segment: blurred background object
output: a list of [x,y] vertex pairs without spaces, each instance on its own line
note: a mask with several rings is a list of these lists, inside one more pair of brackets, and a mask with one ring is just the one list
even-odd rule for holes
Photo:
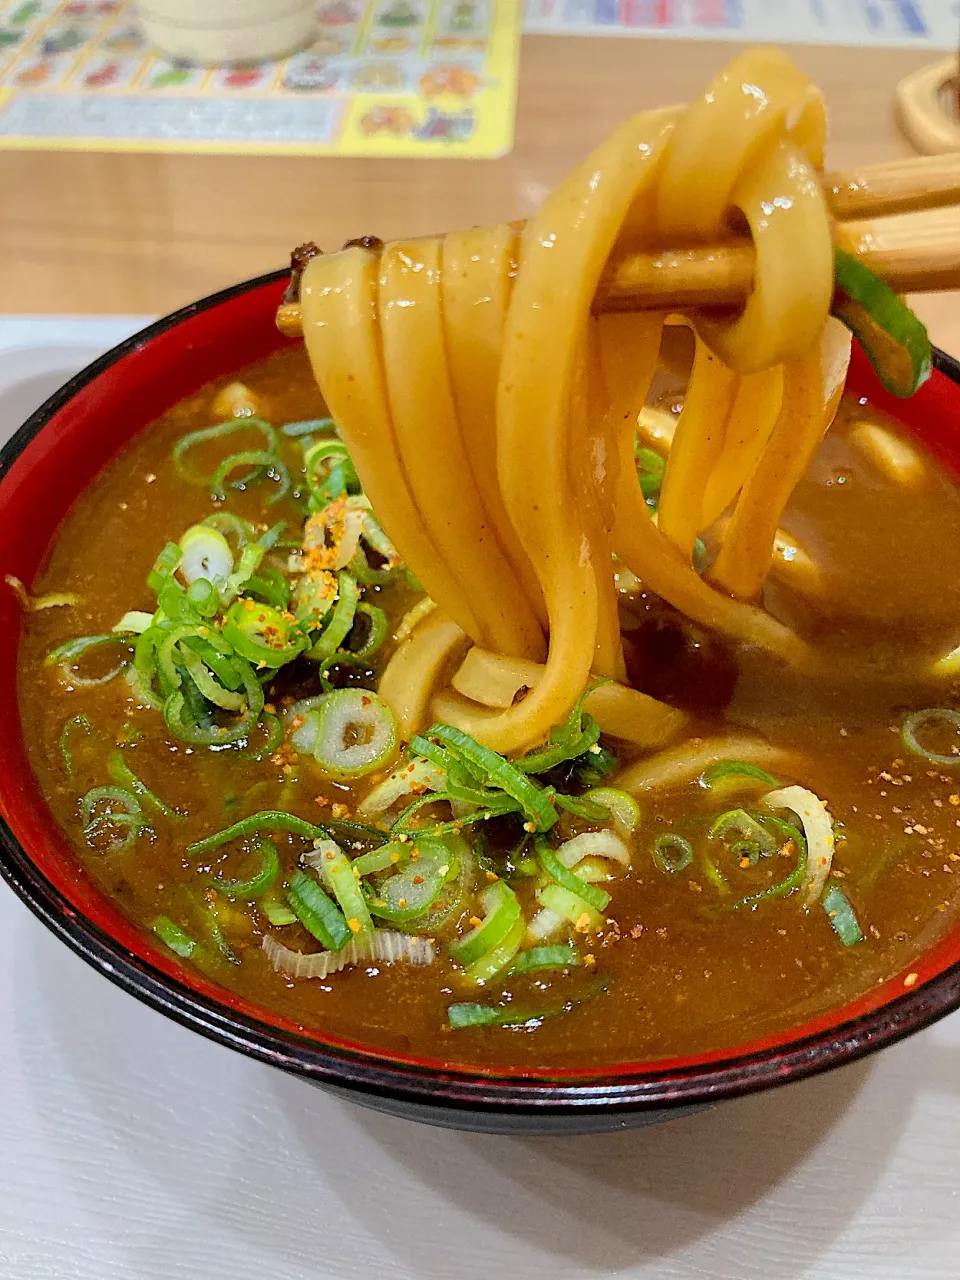
[[225,64],[273,58],[297,52],[310,44],[316,34],[317,22],[314,0],[156,0],[141,0],[136,6],[140,22],[148,39],[170,57],[202,64]]
[[957,55],[950,55],[907,76],[897,86],[897,115],[902,128],[916,149],[927,154],[960,151],[960,79]]

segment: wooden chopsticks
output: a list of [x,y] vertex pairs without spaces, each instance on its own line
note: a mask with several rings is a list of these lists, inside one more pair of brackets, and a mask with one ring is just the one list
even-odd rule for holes
[[[823,176],[824,193],[834,218],[834,239],[838,246],[854,254],[899,292],[930,292],[960,288],[960,153],[910,159]],[[605,312],[710,305],[732,305],[743,301],[752,289],[755,261],[753,246],[747,238],[733,238],[714,245],[675,249],[654,254],[631,254],[611,263],[598,288],[597,307]],[[300,308],[295,302],[280,306],[276,320],[281,331],[291,336],[301,333]]]

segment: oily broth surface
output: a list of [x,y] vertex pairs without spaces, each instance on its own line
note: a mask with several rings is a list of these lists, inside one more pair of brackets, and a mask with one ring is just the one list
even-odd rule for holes
[[[341,972],[327,982],[291,982],[273,972],[260,947],[261,928],[238,906],[220,917],[241,964],[204,960],[209,977],[298,1023],[390,1049],[490,1065],[590,1065],[723,1048],[777,1030],[853,997],[908,963],[957,920],[960,902],[960,778],[902,753],[897,729],[904,709],[946,703],[951,691],[922,678],[923,667],[960,640],[960,600],[944,548],[959,545],[960,497],[951,482],[929,463],[905,498],[849,435],[867,411],[847,403],[786,514],[783,525],[821,563],[827,588],[816,610],[777,581],[768,588],[770,601],[830,654],[815,677],[795,677],[748,652],[738,655],[738,678],[726,719],[789,745],[805,760],[799,780],[822,795],[844,831],[835,862],[867,937],[855,949],[841,947],[820,907],[805,913],[793,897],[756,910],[715,914],[719,899],[696,863],[686,872],[667,876],[654,867],[648,851],[656,834],[674,827],[695,835],[709,816],[742,800],[711,801],[695,783],[645,801],[631,875],[611,884],[613,928],[595,948],[595,974],[614,978],[609,990],[569,1014],[527,1029],[447,1030],[446,1009],[453,1000],[470,998],[445,960],[424,971],[397,966]],[[315,767],[249,761],[167,740],[160,713],[137,710],[123,681],[69,693],[42,660],[51,647],[72,636],[107,631],[127,609],[151,607],[145,578],[161,546],[212,510],[207,493],[180,480],[169,463],[171,446],[184,432],[210,424],[216,384],[178,407],[139,438],[101,474],[67,517],[35,590],[77,590],[83,604],[29,616],[20,659],[21,708],[30,760],[52,811],[95,881],[144,927],[164,913],[190,929],[195,898],[211,863],[187,864],[183,847],[252,811],[284,807],[321,823],[324,809],[315,799],[350,803],[349,791],[321,780]],[[102,856],[90,851],[80,829],[76,797],[108,781],[107,758],[123,742],[128,763],[160,796],[188,815],[178,824],[157,820],[155,840],[140,839],[127,854]],[[322,413],[302,351],[291,348],[240,376],[263,399],[263,416],[276,424]],[[268,485],[233,494],[227,508],[261,524],[296,516],[283,502],[267,507]],[[67,779],[57,744],[65,721],[81,712],[95,725],[96,737],[73,736],[74,778]],[[557,1004],[566,996],[565,979],[548,976],[518,991],[518,1003]],[[731,897],[783,878],[791,863],[775,856]],[[251,864],[235,851],[215,863],[227,875],[243,874]],[[317,946],[299,927],[283,931],[286,944],[310,951]],[[698,732],[722,731],[706,696]],[[411,601],[400,591],[379,600],[396,617]],[[276,840],[287,867],[300,844]]]

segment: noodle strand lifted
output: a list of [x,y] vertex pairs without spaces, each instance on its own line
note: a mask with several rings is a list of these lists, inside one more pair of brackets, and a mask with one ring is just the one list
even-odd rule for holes
[[[625,678],[614,572],[617,559],[653,592],[690,618],[736,641],[759,645],[796,664],[808,660],[805,643],[758,605],[782,511],[835,412],[850,350],[845,330],[827,318],[834,284],[830,223],[819,180],[827,125],[819,92],[778,50],[742,53],[691,106],[643,113],[627,121],[554,191],[521,233],[507,225],[312,258],[302,276],[301,301],[305,341],[321,389],[386,533],[443,614],[417,628],[392,659],[420,692],[402,708],[405,733],[421,728],[429,715],[426,690],[441,691],[470,640],[486,654],[458,693],[436,693],[434,712],[502,752],[518,752],[545,738],[596,677]],[[740,313],[593,315],[597,286],[614,251],[712,242],[747,224],[756,250],[755,288]],[[695,355],[684,406],[666,462],[656,519],[643,499],[634,459],[637,417],[650,390],[667,319],[694,329]],[[614,682],[596,702],[620,733],[638,742],[661,738],[669,721],[660,705]],[[504,706],[512,666],[496,677],[497,656],[536,664],[536,680]],[[715,555],[703,575],[694,561],[698,540],[707,533]]]

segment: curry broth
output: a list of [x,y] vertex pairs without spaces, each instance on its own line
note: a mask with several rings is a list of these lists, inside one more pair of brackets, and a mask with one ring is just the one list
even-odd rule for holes
[[[445,1014],[452,1001],[485,998],[466,991],[441,949],[432,968],[374,966],[296,983],[274,972],[260,946],[263,933],[276,932],[254,909],[219,899],[220,924],[240,964],[206,950],[197,962],[215,981],[301,1024],[378,1046],[469,1063],[524,1066],[594,1065],[719,1049],[785,1028],[859,994],[903,967],[954,924],[960,907],[960,771],[938,769],[901,749],[898,727],[905,709],[948,704],[954,691],[921,673],[960,640],[960,595],[955,565],[943,549],[960,545],[960,494],[932,463],[921,461],[908,489],[898,488],[859,444],[858,425],[877,416],[849,401],[784,516],[783,526],[817,560],[822,576],[815,608],[779,574],[770,580],[767,601],[829,654],[817,676],[794,676],[753,652],[700,654],[673,669],[674,690],[699,711],[698,734],[744,725],[796,751],[804,763],[797,777],[824,798],[842,830],[834,866],[866,936],[853,948],[842,947],[823,909],[802,910],[795,896],[729,912],[697,860],[686,873],[663,874],[649,855],[655,835],[672,828],[697,841],[718,804],[694,783],[644,801],[629,875],[610,884],[613,926],[592,943],[593,965],[572,975],[529,976],[511,984],[519,1005],[555,1005],[599,977],[612,978],[609,988],[568,1013],[527,1028],[448,1029]],[[241,760],[235,751],[191,747],[168,738],[161,713],[140,708],[122,677],[97,687],[68,690],[43,659],[52,647],[76,635],[106,632],[126,610],[154,608],[145,580],[160,548],[213,510],[207,491],[184,483],[170,465],[171,448],[180,435],[211,423],[215,383],[152,425],[106,468],[66,517],[34,590],[76,590],[81,604],[27,615],[20,657],[20,699],[27,749],[42,790],[86,871],[145,929],[159,914],[196,929],[209,872],[245,875],[254,859],[237,846],[197,862],[184,859],[184,847],[255,811],[285,808],[321,824],[332,803],[351,804],[349,788],[325,781],[313,759]],[[184,818],[153,823],[156,834],[120,854],[99,854],[86,845],[77,798],[108,781],[106,757],[119,746],[132,769]],[[277,424],[312,417],[323,410],[301,349],[289,349],[241,375]],[[295,532],[300,517],[291,502],[265,506],[269,484],[231,493],[226,508],[261,525],[286,518]],[[789,866],[778,855],[729,878],[733,898],[781,880]],[[70,734],[74,776],[68,779],[58,743],[66,721],[82,712],[95,732]],[[392,586],[379,599],[395,621],[416,596]],[[721,722],[711,693],[719,668],[730,674],[730,700]],[[316,951],[314,940],[298,924],[280,931],[287,946]],[[647,600],[629,602],[636,628],[631,643],[644,645]],[[286,871],[293,869],[302,841],[276,838]]]

